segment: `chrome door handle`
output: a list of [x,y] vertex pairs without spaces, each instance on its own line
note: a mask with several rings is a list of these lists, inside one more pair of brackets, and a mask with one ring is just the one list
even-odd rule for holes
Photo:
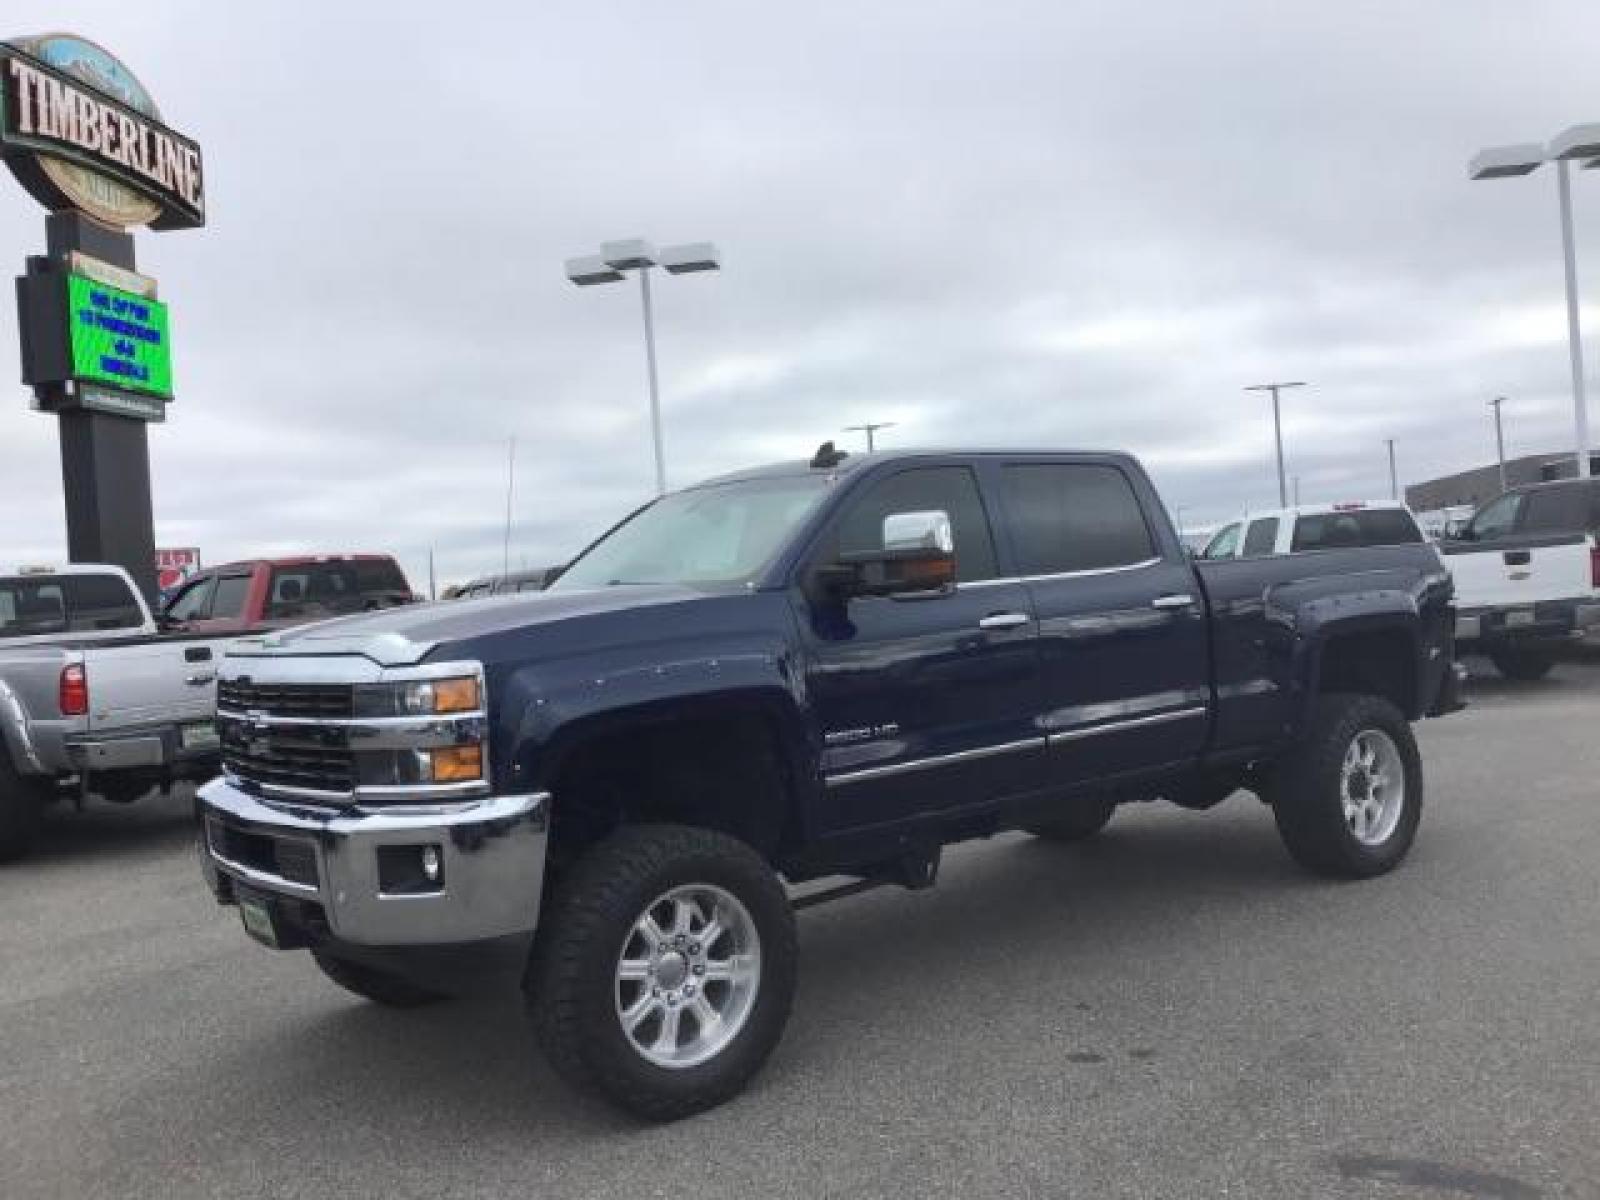
[[191,686],[203,686],[211,683],[216,680],[216,672],[212,671],[207,671],[188,675],[185,679],[185,683]]
[[1187,593],[1158,596],[1151,601],[1151,607],[1163,610],[1185,608],[1193,606],[1195,602],[1193,596]]
[[1014,628],[1028,624],[1030,619],[1026,614],[1013,612],[1004,612],[992,614],[981,619],[978,623],[978,628],[986,630],[998,630]]

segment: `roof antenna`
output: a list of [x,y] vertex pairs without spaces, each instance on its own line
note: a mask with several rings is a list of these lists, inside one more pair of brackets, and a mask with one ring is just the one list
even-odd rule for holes
[[848,452],[836,449],[835,444],[831,439],[821,444],[810,461],[809,466],[814,469],[827,469],[835,467],[848,456]]

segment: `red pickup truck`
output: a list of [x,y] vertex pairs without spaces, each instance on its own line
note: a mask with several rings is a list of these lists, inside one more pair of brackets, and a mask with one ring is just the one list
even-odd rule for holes
[[388,555],[298,556],[294,557],[241,561],[205,569],[183,585],[166,605],[159,620],[163,630],[224,634],[276,628],[409,603],[417,600],[397,562]]

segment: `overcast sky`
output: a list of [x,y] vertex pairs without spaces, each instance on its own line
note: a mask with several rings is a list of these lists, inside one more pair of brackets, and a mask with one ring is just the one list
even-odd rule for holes
[[[718,243],[723,273],[658,279],[657,305],[669,472],[675,485],[753,462],[803,455],[850,423],[892,419],[885,445],[1006,444],[1127,448],[1141,455],[1189,525],[1276,500],[1268,403],[1240,386],[1277,377],[1316,383],[1286,399],[1286,455],[1307,502],[1386,493],[1385,437],[1397,439],[1403,480],[1492,461],[1488,398],[1503,392],[1510,454],[1569,448],[1571,413],[1554,174],[1470,185],[1464,164],[1484,144],[1542,139],[1599,114],[1600,4],[1460,0],[1336,4],[1232,3],[696,3],[98,3],[4,0],[5,36],[64,29],[99,40],[138,73],[171,123],[205,147],[209,227],[138,237],[139,259],[172,307],[178,401],[151,434],[157,543],[200,546],[207,560],[298,551],[390,550],[424,588],[428,547],[436,547],[441,584],[500,567],[509,436],[518,439],[512,565],[558,562],[652,491],[652,469],[637,288],[570,286],[561,263],[614,237]],[[0,408],[0,562],[65,556],[57,428],[17,384]],[[1600,329],[1600,170],[1574,176],[1585,320]],[[43,211],[0,176],[0,242],[15,270],[43,245]],[[15,312],[0,302],[0,351],[15,365]]]

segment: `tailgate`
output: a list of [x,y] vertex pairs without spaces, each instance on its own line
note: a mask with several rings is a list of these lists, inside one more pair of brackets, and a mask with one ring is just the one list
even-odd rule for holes
[[1464,611],[1480,608],[1531,605],[1537,602],[1580,598],[1594,594],[1590,553],[1593,541],[1585,535],[1567,537],[1532,539],[1467,549],[1452,549],[1443,560],[1455,579],[1458,608]]
[[89,730],[99,732],[132,727],[213,719],[215,712],[215,679],[226,642],[209,640],[159,637],[143,642],[84,650],[90,702]]

